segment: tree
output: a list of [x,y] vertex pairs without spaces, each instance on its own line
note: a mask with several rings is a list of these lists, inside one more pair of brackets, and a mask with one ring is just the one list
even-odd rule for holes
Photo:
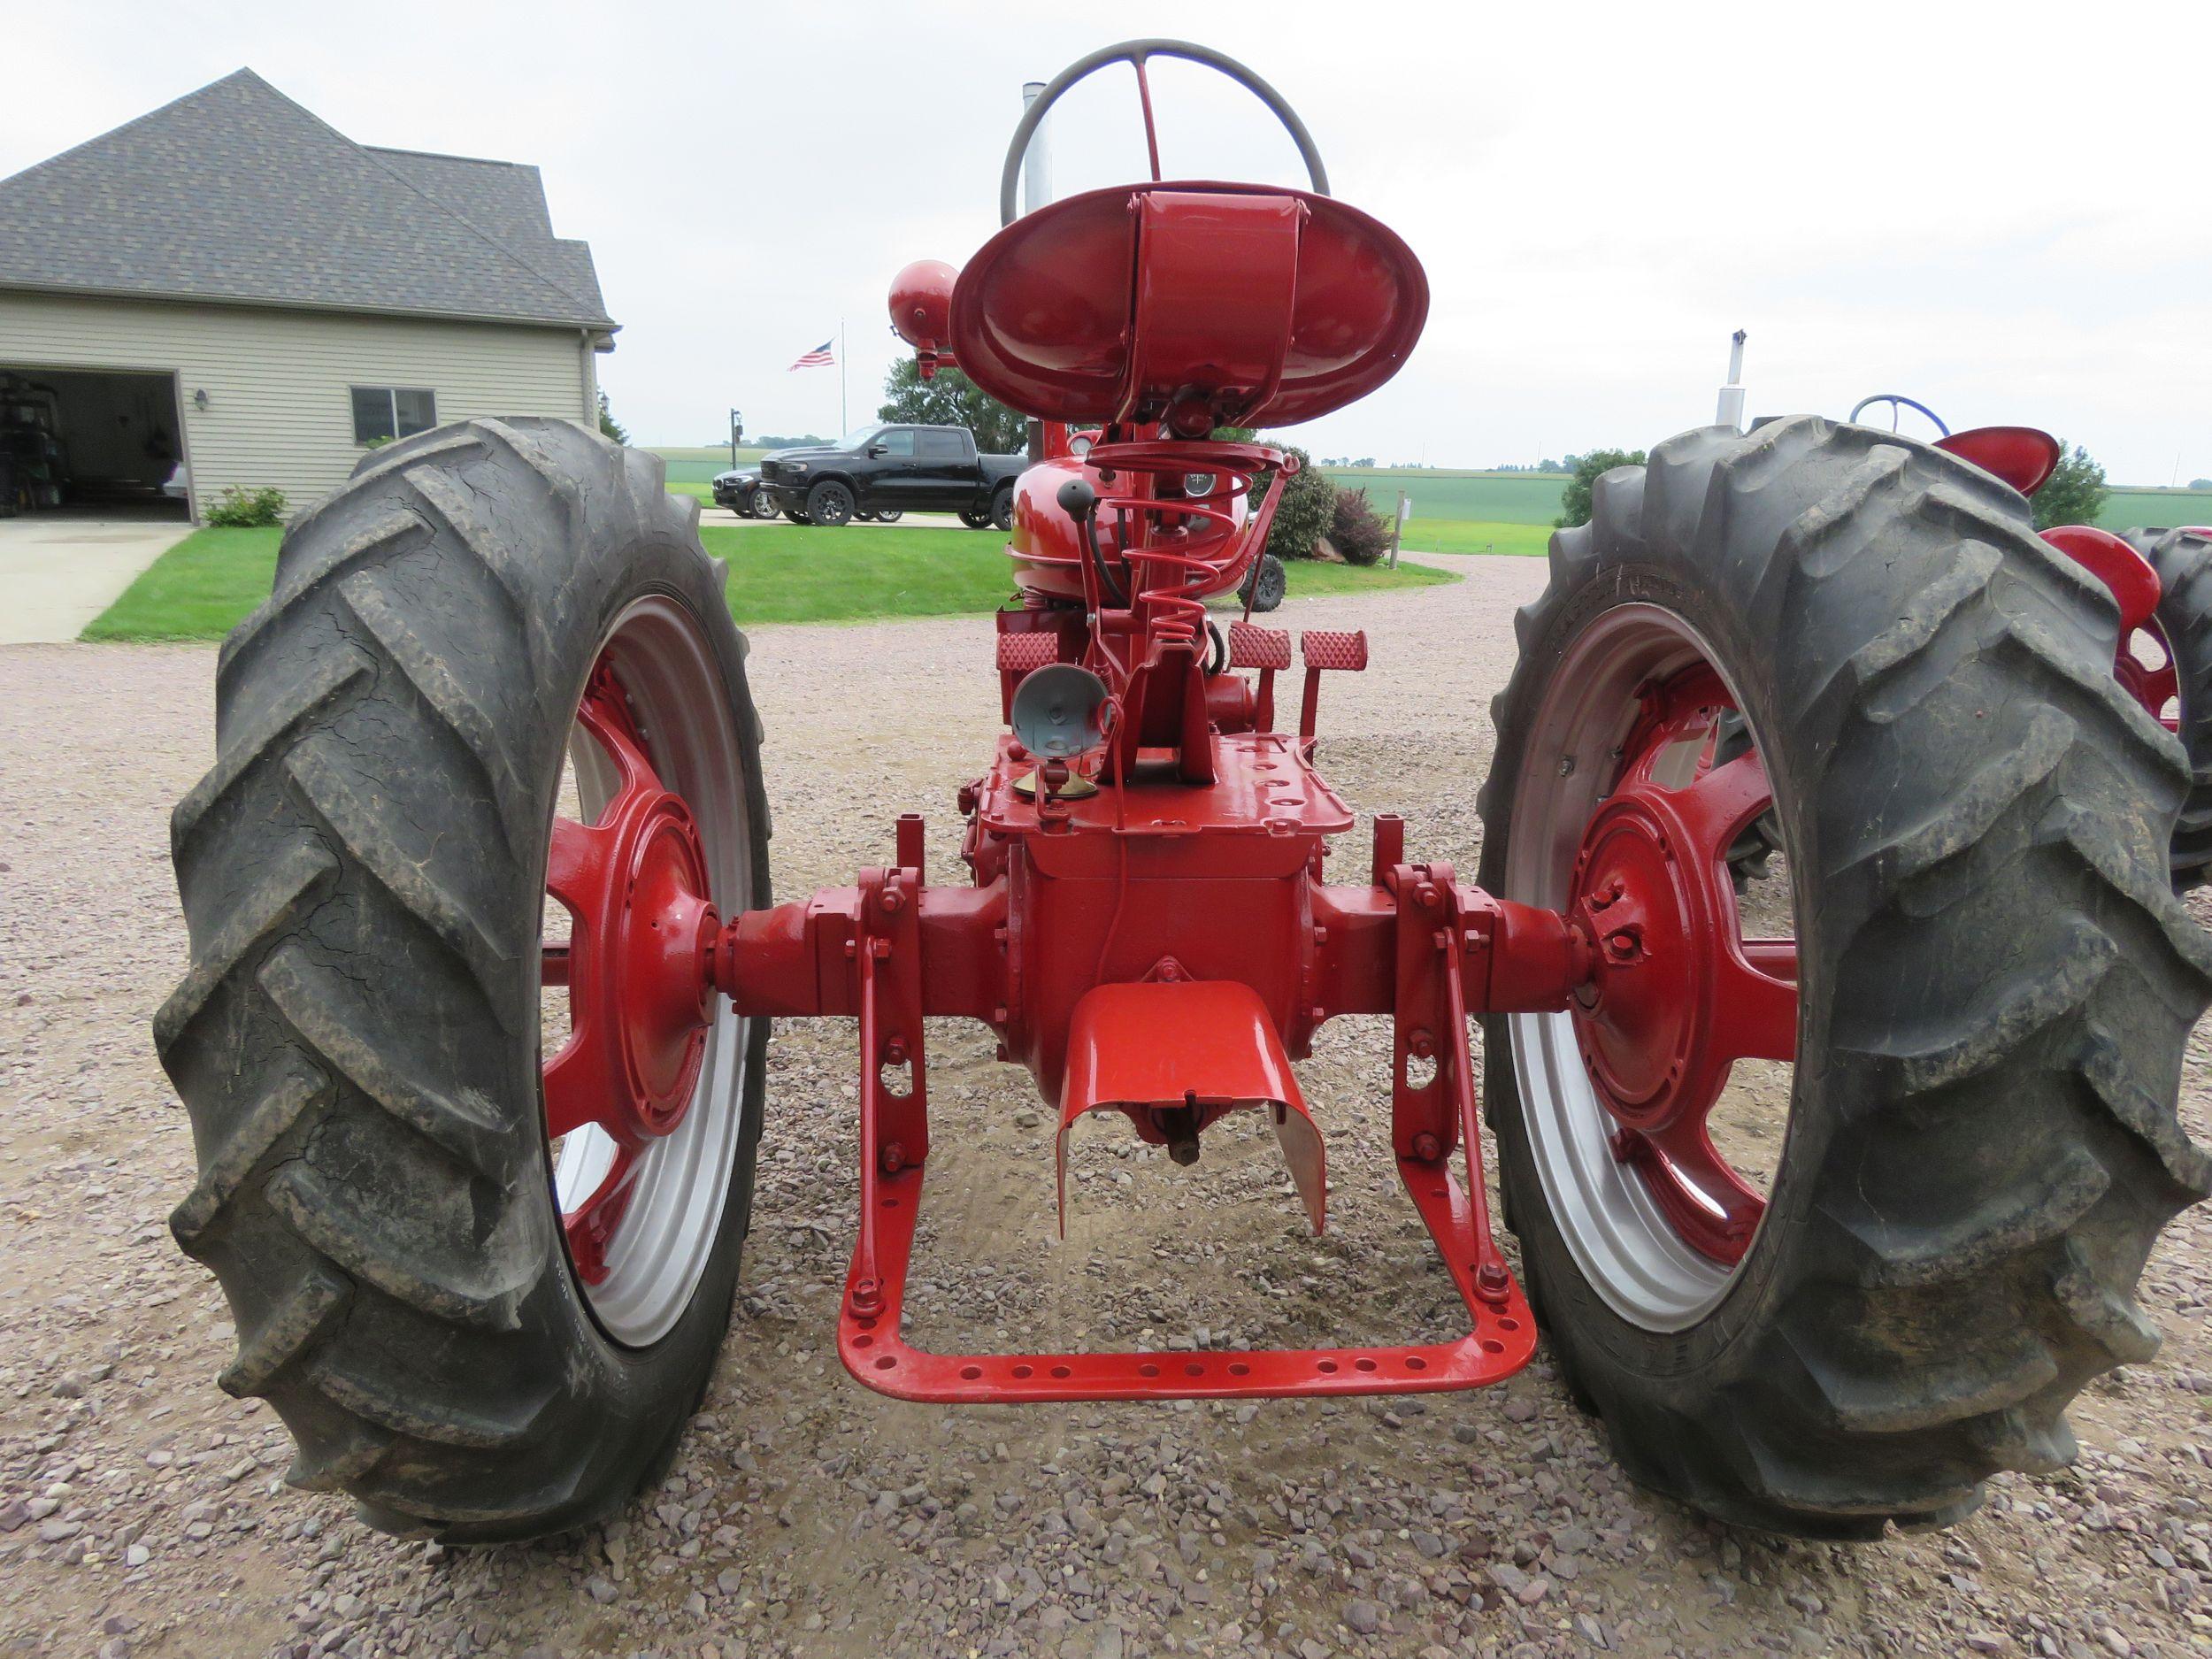
[[602,388],[597,396],[597,416],[598,428],[602,434],[618,443],[627,445],[629,442],[629,433],[612,415],[608,394]]
[[915,359],[909,357],[895,362],[885,382],[886,401],[878,411],[879,419],[913,424],[954,426],[969,429],[980,450],[995,453],[1016,453],[1027,449],[1026,419],[987,395],[957,369],[939,369],[932,379],[922,380]]
[[2189,489],[2212,491],[2212,478],[2193,478],[2190,481]]
[[1586,523],[1592,514],[1592,488],[1600,476],[1617,466],[1643,465],[1647,458],[1645,450],[1624,451],[1614,449],[1601,449],[1578,457],[1562,495],[1562,512],[1555,522],[1556,527],[1571,527]]
[[2068,453],[2062,441],[2062,457],[2052,475],[2032,499],[2034,523],[2039,529],[2070,524],[2094,525],[2108,496],[2105,470],[2078,444]]

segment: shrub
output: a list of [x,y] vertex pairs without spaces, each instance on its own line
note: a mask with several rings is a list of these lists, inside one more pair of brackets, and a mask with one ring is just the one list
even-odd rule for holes
[[1390,529],[1372,507],[1365,488],[1337,490],[1328,538],[1347,564],[1372,566],[1387,550]]
[[1310,457],[1302,449],[1287,448],[1285,453],[1296,457],[1303,470],[1276,486],[1284,492],[1270,529],[1266,550],[1283,561],[1311,558],[1322,536],[1328,533],[1335,510],[1336,487],[1327,476],[1310,465]]
[[227,527],[256,527],[277,526],[288,505],[284,493],[271,486],[250,491],[235,485],[225,488],[219,500],[205,509],[204,518],[210,526]]
[[1571,475],[1562,494],[1562,512],[1555,522],[1556,527],[1571,527],[1587,523],[1592,512],[1592,488],[1599,476],[1618,466],[1644,465],[1647,457],[1644,450],[1624,451],[1612,448],[1590,452],[1577,458]]

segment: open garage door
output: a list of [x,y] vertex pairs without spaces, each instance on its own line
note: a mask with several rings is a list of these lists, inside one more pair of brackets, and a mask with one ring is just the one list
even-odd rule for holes
[[82,370],[0,363],[0,512],[91,512],[105,517],[185,517],[188,516],[177,383],[172,373]]

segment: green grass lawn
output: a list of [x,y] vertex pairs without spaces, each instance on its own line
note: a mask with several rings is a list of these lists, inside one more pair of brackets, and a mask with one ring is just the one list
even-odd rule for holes
[[[728,602],[741,625],[984,613],[1000,605],[1012,591],[1011,572],[1000,538],[961,529],[856,526],[836,530],[767,524],[757,527],[706,526],[702,536],[708,552],[728,562]],[[203,528],[166,552],[81,634],[88,641],[219,641],[269,595],[280,531]],[[1289,594],[1298,596],[1416,586],[1455,580],[1446,573],[1409,565],[1396,571],[1295,562],[1289,568]]]
[[[974,613],[996,609],[1013,591],[1011,569],[1000,538],[960,528],[861,526],[835,531],[784,524],[756,527],[706,526],[702,537],[709,552],[728,562],[727,595],[740,622],[833,621]],[[1403,565],[1397,571],[1295,561],[1288,566],[1288,594],[1294,597],[1422,585],[1455,579],[1443,572]]]
[[278,528],[205,528],[197,530],[167,551],[136,579],[120,596],[84,630],[81,637],[88,641],[219,640],[270,595],[281,531]]

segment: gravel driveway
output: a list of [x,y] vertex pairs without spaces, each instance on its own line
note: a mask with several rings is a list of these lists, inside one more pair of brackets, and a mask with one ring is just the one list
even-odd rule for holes
[[[186,959],[167,857],[166,810],[211,759],[212,649],[65,646],[0,649],[0,1655],[1457,1655],[1782,1653],[2184,1655],[2212,1642],[2212,1512],[2206,1509],[2212,1227],[2199,1210],[2169,1230],[2142,1293],[2169,1337],[2160,1358],[2095,1384],[2072,1414],[2085,1455],[2069,1473],[1998,1481],[1985,1510],[1952,1532],[1856,1548],[1801,1545],[1717,1527],[1627,1486],[1546,1361],[1486,1394],[1356,1402],[934,1409],[885,1401],[847,1381],[833,1355],[833,1308],[853,1226],[855,1064],[849,1025],[792,1026],[774,1044],[761,1181],[740,1304],[717,1381],[666,1484],[609,1527],[542,1548],[458,1554],[365,1531],[342,1502],[283,1487],[289,1443],[268,1409],[216,1390],[234,1336],[214,1282],[173,1248],[165,1219],[191,1180],[188,1128],[152,1056],[148,1023]],[[1334,1024],[1304,1076],[1336,1184],[1326,1239],[1306,1233],[1267,1135],[1210,1135],[1202,1163],[1180,1171],[1106,1124],[1078,1134],[1069,1241],[1053,1242],[1049,1118],[978,1028],[933,1033],[937,1141],[913,1301],[918,1336],[941,1342],[1289,1342],[1452,1330],[1453,1301],[1382,1155],[1387,1024]],[[955,874],[954,788],[981,768],[995,716],[987,624],[975,619],[757,631],[751,669],[765,722],[778,890],[794,895],[887,856],[900,811],[928,810],[932,875]],[[1472,867],[1489,700],[1511,663],[1510,611],[1541,584],[1541,561],[1466,559],[1467,582],[1370,598],[1293,602],[1286,625],[1368,626],[1377,665],[1325,688],[1322,760],[1355,806],[1403,810],[1414,851]],[[2202,1139],[2212,1075],[2201,1035],[2193,1046],[2185,1118]],[[1363,868],[1365,825],[1339,856]]]

